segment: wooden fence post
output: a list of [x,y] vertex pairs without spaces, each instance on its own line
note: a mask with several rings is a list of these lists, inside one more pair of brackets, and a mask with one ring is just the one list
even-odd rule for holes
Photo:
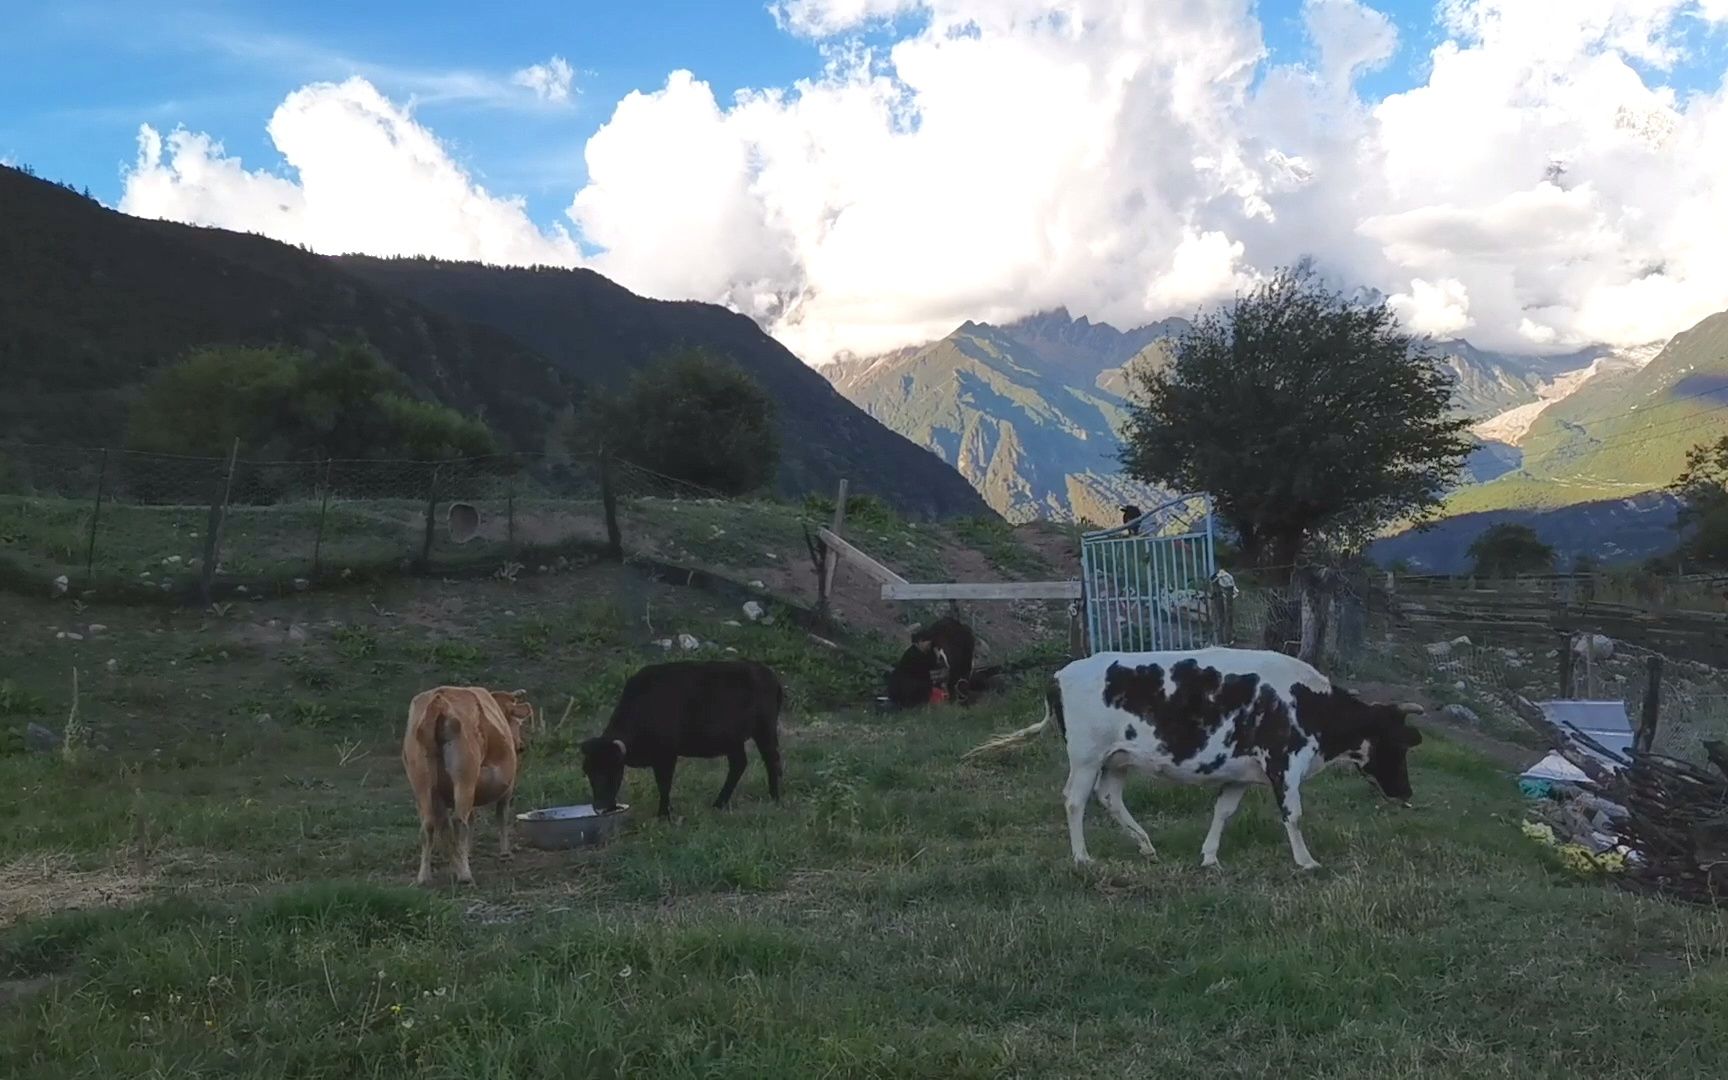
[[221,557],[220,536],[231,491],[236,464],[239,441],[237,437],[232,445],[225,476],[214,488],[212,501],[206,529],[204,557],[201,569],[200,593],[203,604],[208,607],[212,602],[213,579]]
[[612,460],[610,450],[602,448],[598,455],[599,482],[603,513],[607,535],[607,556],[615,561],[623,561],[623,552],[611,466]]
[[418,572],[425,573],[430,569],[430,556],[435,534],[435,515],[438,493],[438,483],[441,466],[435,464],[432,469],[429,484],[422,548],[417,563]]
[[[824,552],[823,564],[819,582],[818,610],[826,612],[833,583],[832,582],[840,555],[829,546]],[[837,502],[830,529],[836,536],[840,536],[844,524],[849,480],[842,478],[839,483]]]
[[98,530],[98,523],[104,494],[108,463],[108,451],[105,447],[101,453],[98,481],[88,537],[86,563],[86,588],[94,588],[93,569],[93,560]]
[[312,580],[317,581],[321,570],[321,551],[322,539],[325,528],[327,511],[330,495],[331,471],[331,459],[327,458],[320,495],[320,505],[312,567]]
[[1571,646],[1571,639],[1569,631],[1561,631],[1558,653],[1559,664],[1557,700],[1574,700],[1573,660]]
[[1649,753],[1653,747],[1659,715],[1660,687],[1664,658],[1658,654],[1649,657],[1647,663],[1648,678],[1643,701],[1640,723],[1634,742],[1634,752],[1640,754]]
[[507,484],[507,550],[513,556],[516,552],[516,537],[514,508],[517,474],[520,464],[516,455],[511,454],[510,467]]

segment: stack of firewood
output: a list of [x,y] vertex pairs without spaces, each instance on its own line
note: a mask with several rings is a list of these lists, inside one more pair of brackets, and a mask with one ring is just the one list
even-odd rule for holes
[[1549,722],[1533,704],[1520,697],[1513,703],[1520,718],[1545,736],[1564,758],[1588,776],[1597,789],[1594,804],[1624,811],[1610,814],[1617,834],[1633,853],[1620,880],[1633,888],[1695,903],[1728,906],[1728,745],[1716,741],[1704,744],[1715,773],[1685,761],[1646,750],[1633,755],[1621,769],[1611,769],[1587,749],[1611,757],[1616,756],[1577,732],[1564,730]]

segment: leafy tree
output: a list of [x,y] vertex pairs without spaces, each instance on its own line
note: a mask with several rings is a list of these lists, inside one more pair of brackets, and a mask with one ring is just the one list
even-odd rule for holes
[[1489,577],[1508,577],[1524,573],[1545,573],[1553,571],[1555,550],[1542,541],[1533,529],[1525,525],[1510,523],[1501,523],[1492,526],[1482,532],[1466,551],[1473,562],[1473,574]]
[[1685,469],[1669,489],[1681,500],[1676,525],[1684,535],[1680,553],[1692,560],[1711,566],[1728,565],[1728,436],[1715,442],[1696,446],[1688,453]]
[[469,457],[495,453],[497,443],[484,424],[446,407],[411,397],[404,377],[367,346],[350,341],[311,355],[282,348],[215,347],[198,350],[156,374],[130,411],[129,442],[135,449],[201,456],[223,456],[237,437],[250,456],[292,458],[319,457],[350,458],[401,456],[420,458]]
[[637,374],[621,396],[592,399],[591,419],[608,449],[628,461],[666,475],[727,494],[740,494],[766,487],[775,474],[779,456],[775,402],[746,372],[697,348],[685,348],[662,357]]
[[1247,559],[1258,566],[1291,566],[1316,542],[1343,549],[1360,547],[1387,523],[1429,515],[1450,487],[1470,450],[1465,421],[1450,415],[1451,380],[1432,354],[1401,329],[1388,306],[1356,304],[1322,288],[1308,264],[1282,271],[1223,310],[1199,318],[1178,341],[1170,365],[1139,370],[1140,400],[1131,409],[1121,459],[1126,471],[1140,480],[1181,490],[1208,492]]

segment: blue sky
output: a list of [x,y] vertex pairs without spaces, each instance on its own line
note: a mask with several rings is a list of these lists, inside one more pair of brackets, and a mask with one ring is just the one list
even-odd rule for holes
[[[0,0],[0,150],[0,155],[90,190],[114,206],[141,122],[166,131],[178,125],[213,134],[250,168],[280,165],[263,126],[285,95],[306,83],[363,74],[395,101],[421,96],[415,112],[490,189],[526,197],[537,221],[556,218],[585,179],[581,150],[630,90],[656,91],[671,71],[685,67],[712,85],[723,102],[737,89],[784,86],[821,70],[818,44],[781,31],[762,0],[515,0],[508,18],[470,0],[260,2],[256,0],[106,0]],[[564,110],[508,107],[477,100],[425,100],[428,87],[461,75],[499,81],[556,54],[576,68],[574,107]],[[1400,25],[1400,52],[1385,68],[1364,78],[1363,92],[1376,98],[1418,81],[1429,49],[1438,38],[1429,2],[1384,0],[1376,5]],[[1303,60],[1312,52],[1302,32],[1299,0],[1269,0],[1258,7],[1273,62]]]
[[[884,350],[943,334],[968,318],[1000,321],[1056,306],[1124,326],[1192,312],[1299,258],[1313,257],[1339,278],[1380,289],[1415,330],[1511,351],[1648,344],[1728,305],[1728,56],[1728,0],[1260,0],[1250,22],[1226,0],[1080,0],[1087,18],[1062,29],[1003,13],[1039,10],[1035,0],[791,0],[819,19],[890,7],[924,12],[820,42],[781,29],[764,0],[366,0],[0,0],[0,156],[147,216],[255,231],[328,253],[425,254],[511,264],[586,265],[647,296],[717,302],[752,315],[806,359]],[[910,75],[900,97],[854,79],[730,111],[736,91],[788,89],[856,39],[900,47]],[[1396,30],[1396,49],[1383,65],[1347,80],[1348,60],[1379,52],[1385,17]],[[144,124],[165,138],[130,176]],[[545,93],[545,72],[568,64],[571,94]],[[633,91],[645,92],[602,139],[592,138]],[[1266,50],[1246,99],[1238,82],[1262,42]],[[283,106],[283,151],[265,128]],[[1130,69],[1129,83],[1095,76]]]

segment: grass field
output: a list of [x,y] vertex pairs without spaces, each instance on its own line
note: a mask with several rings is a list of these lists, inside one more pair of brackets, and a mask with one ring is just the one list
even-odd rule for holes
[[[1265,794],[1251,795],[1223,840],[1221,874],[1197,866],[1211,798],[1134,781],[1127,799],[1162,851],[1149,863],[1100,811],[1088,815],[1095,868],[1072,869],[1057,794],[1065,769],[1056,739],[985,764],[959,764],[962,750],[1039,714],[1036,680],[970,709],[883,716],[863,708],[894,645],[855,638],[835,653],[784,624],[754,625],[696,593],[644,582],[625,569],[590,566],[529,581],[420,582],[238,605],[224,614],[94,606],[77,616],[84,642],[56,639],[74,618],[66,602],[0,600],[0,728],[63,721],[74,662],[93,745],[75,758],[0,752],[0,1076],[446,1077],[1257,1076],[1720,1076],[1728,1062],[1728,929],[1717,915],[1635,897],[1572,874],[1520,834],[1517,789],[1496,765],[1436,735],[1413,754],[1415,810],[1385,806],[1359,778],[1327,775],[1312,786],[1304,830],[1325,871],[1299,875]],[[672,822],[654,821],[651,781],[631,775],[636,817],[618,841],[598,850],[496,857],[493,831],[477,828],[474,888],[455,888],[441,859],[435,889],[415,890],[416,822],[396,751],[410,693],[443,680],[529,688],[551,721],[528,755],[519,809],[588,799],[571,747],[598,728],[624,676],[663,653],[649,642],[680,631],[774,664],[789,685],[786,802],[772,807],[754,759],[729,813],[708,808],[724,772],[717,761],[680,766]]]

